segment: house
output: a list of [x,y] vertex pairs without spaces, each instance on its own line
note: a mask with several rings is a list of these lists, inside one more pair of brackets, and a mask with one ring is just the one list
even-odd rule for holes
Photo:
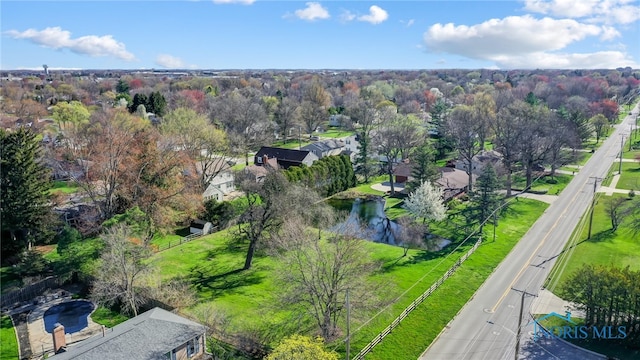
[[342,114],[332,114],[334,115],[330,115],[328,125],[334,127],[341,127],[348,123],[348,121],[351,119],[347,116]]
[[251,180],[256,182],[260,182],[264,180],[264,179],[270,171],[278,170],[279,166],[276,158],[269,158],[266,154],[261,158],[262,162],[259,166],[254,164],[244,168],[244,173],[245,177]]
[[254,164],[260,166],[264,164],[266,159],[276,159],[278,166],[284,169],[287,169],[292,166],[299,166],[303,164],[310,167],[319,157],[307,150],[302,150],[288,149],[273,147],[261,147],[254,157]]
[[235,191],[235,187],[234,183],[235,179],[233,173],[229,170],[220,173],[216,176],[211,179],[207,188],[203,194],[203,198],[206,202],[206,200],[214,199],[217,201],[222,201],[224,197]]
[[[443,190],[444,196],[444,200],[447,201],[467,191],[468,187],[468,176],[465,171],[449,167],[442,167],[438,169],[439,177],[433,181],[437,185]],[[412,165],[407,160],[395,166],[393,173],[396,183],[403,184],[414,179],[411,177],[412,170]],[[474,182],[477,176],[473,175]]]
[[[476,155],[472,159],[471,164],[472,168],[471,169],[472,173],[478,175],[482,174],[483,170],[487,165],[491,164],[497,173],[501,167],[502,154],[496,151],[492,150],[485,150]],[[466,171],[468,165],[467,161],[463,160],[457,160],[454,168],[461,170]]]
[[[440,177],[433,182],[442,188],[444,196],[444,200],[447,201],[459,195],[464,193],[468,190],[469,182],[469,176],[465,171],[449,167],[439,168]],[[474,173],[472,176],[474,183],[477,176]]]
[[340,155],[346,150],[344,141],[335,139],[325,139],[327,140],[318,141],[303,147],[301,150],[309,151],[318,157],[318,159],[328,156],[336,155]]
[[[69,359],[86,360],[98,359],[105,360],[138,360],[161,359],[171,360],[186,359],[201,359],[210,358],[205,354],[206,344],[205,335],[206,327],[200,324],[165,310],[156,307],[88,339],[67,347],[62,346],[60,352],[49,358],[57,360],[65,360]],[[61,338],[56,343],[56,348],[60,348],[60,341],[66,342]]]

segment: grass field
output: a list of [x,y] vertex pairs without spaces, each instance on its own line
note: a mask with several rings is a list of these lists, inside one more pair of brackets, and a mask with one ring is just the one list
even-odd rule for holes
[[91,319],[95,322],[106,327],[111,328],[129,319],[128,317],[118,312],[113,311],[105,307],[99,306],[91,315]]
[[[573,175],[561,174],[556,174],[553,178],[550,176],[545,176],[539,179],[532,184],[530,191],[538,193],[543,193],[547,194],[556,195],[560,193],[569,183],[573,179]],[[513,189],[524,189],[526,184],[525,177],[520,175],[513,175]]]
[[[388,336],[368,355],[366,359],[415,359],[424,351],[446,325],[465,304],[494,269],[548,206],[543,203],[532,200],[521,199],[517,202],[514,202],[507,215],[496,229],[496,242],[486,241],[445,283],[419,306]],[[378,327],[372,327],[355,334],[352,349],[361,349],[389,323],[385,322]],[[397,306],[391,320],[402,311],[403,306]],[[424,291],[427,287],[421,287],[420,291]]]
[[51,194],[52,193],[72,194],[78,192],[79,188],[77,184],[76,184],[72,181],[61,181],[57,180],[53,182],[53,187],[49,190]]
[[0,360],[13,360],[19,358],[19,349],[18,345],[15,331],[10,317],[3,315],[0,319],[1,323],[0,328]]
[[[151,260],[165,278],[183,278],[190,282],[198,292],[199,305],[185,311],[195,315],[198,306],[213,306],[231,319],[229,330],[233,332],[248,332],[268,329],[268,340],[273,344],[283,336],[293,332],[308,332],[312,330],[311,322],[307,319],[293,318],[293,314],[279,306],[276,297],[277,291],[274,280],[274,271],[277,267],[272,258],[265,256],[256,257],[252,268],[247,271],[238,271],[243,265],[247,244],[235,243],[228,231],[223,231],[157,254]],[[411,250],[407,257],[402,257],[403,248],[369,242],[365,242],[371,256],[383,263],[383,271],[374,277],[376,282],[384,285],[384,295],[389,299],[400,298],[354,335],[352,350],[363,346],[392,320],[410,303],[442,275],[470,245],[464,246],[449,256],[444,256],[449,250],[439,253]],[[498,227],[498,241],[481,246],[476,260],[470,261],[465,274],[459,281],[469,287],[465,296],[469,297],[481,283],[486,270],[486,276],[547,206],[533,200],[521,200],[514,204],[506,219]],[[451,293],[442,293],[442,298],[434,297],[439,313],[442,306],[444,313],[453,316],[466,300],[458,304],[465,297],[460,295],[461,288],[454,286]],[[437,334],[443,326],[442,322],[424,324],[428,329],[421,328],[415,331]],[[354,314],[353,329],[357,328],[374,314]],[[450,225],[434,226],[434,232],[441,228],[455,234]],[[340,341],[334,347],[340,348]],[[412,338],[405,338],[410,343]]]

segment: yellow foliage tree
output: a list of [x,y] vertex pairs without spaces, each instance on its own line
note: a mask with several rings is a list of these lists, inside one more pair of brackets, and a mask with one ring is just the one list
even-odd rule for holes
[[266,358],[266,360],[338,360],[338,354],[333,351],[325,350],[323,340],[320,336],[315,339],[305,336],[295,334],[282,340],[280,344]]

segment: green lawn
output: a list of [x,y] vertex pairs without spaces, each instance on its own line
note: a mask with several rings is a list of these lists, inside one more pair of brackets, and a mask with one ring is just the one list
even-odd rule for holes
[[[502,220],[496,230],[496,241],[489,240],[479,247],[473,255],[436,291],[420,305],[388,336],[365,358],[370,359],[415,359],[424,351],[446,325],[465,304],[494,269],[549,205],[533,200],[521,199],[514,203],[508,212],[507,217]],[[352,356],[376,336],[378,332],[388,325],[390,320],[370,329],[364,329],[354,335]],[[391,320],[402,311],[403,306],[397,306],[389,318]],[[492,239],[487,234],[493,231],[489,227],[485,229],[487,239]],[[424,286],[419,291],[423,291],[428,287]],[[410,298],[406,305],[414,299]]]
[[13,360],[19,358],[19,349],[16,334],[10,317],[3,315],[0,319],[1,323],[0,330],[0,360]]
[[[623,158],[626,159],[636,159],[639,155],[640,157],[640,140],[636,141],[638,142],[634,142],[632,151],[628,151],[628,142],[625,146],[625,150],[623,153]],[[640,167],[640,162],[639,165]]]
[[49,193],[55,193],[70,194],[78,192],[80,190],[77,184],[72,181],[60,181],[58,180],[53,182],[53,186],[52,187],[49,191],[51,192]]
[[[616,188],[621,189],[632,189],[636,190],[636,191],[640,189],[640,164],[636,163],[622,162],[622,172],[618,181]],[[619,164],[616,164],[615,169],[617,175],[618,168]]]
[[591,239],[587,240],[588,234],[588,224],[589,212],[586,213],[574,232],[571,239],[558,259],[547,283],[547,287],[552,291],[558,290],[570,275],[585,264],[604,265],[614,265],[620,267],[628,266],[634,270],[640,269],[640,243],[638,237],[634,237],[628,222],[624,222],[615,233],[611,233],[611,225],[609,217],[606,213],[606,204],[613,197],[627,197],[626,194],[614,194],[610,197],[603,194],[598,199],[594,212]]
[[[548,194],[555,195],[559,194],[569,183],[573,179],[573,175],[563,174],[556,174],[553,178],[550,176],[546,176],[539,179],[532,184],[530,191],[538,193],[544,193]],[[520,175],[513,175],[513,189],[524,189],[526,184],[526,180],[524,176]]]
[[322,138],[339,138],[354,135],[354,133],[355,132],[337,128],[330,128],[325,132],[317,134]]
[[111,328],[129,319],[130,318],[120,313],[99,305],[91,315],[91,319],[98,324],[106,326],[107,328]]
[[[311,332],[313,327],[309,319],[292,318],[292,313],[278,306],[273,271],[276,266],[272,258],[262,255],[256,257],[252,268],[247,271],[238,271],[243,265],[247,244],[234,242],[228,231],[221,231],[154,255],[152,261],[165,279],[179,277],[188,280],[197,292],[200,301],[198,305],[185,311],[196,315],[199,306],[211,306],[231,318],[228,330],[232,332],[243,332],[269,329],[267,342],[276,343],[281,337],[293,332]],[[384,285],[382,295],[389,299],[399,299],[354,335],[352,350],[361,347],[386,326],[410,303],[442,275],[471,244],[466,245],[449,256],[443,256],[451,250],[446,249],[443,253],[410,250],[407,257],[402,257],[403,248],[377,243],[365,242],[373,258],[383,262],[383,271],[374,277],[375,281]],[[491,267],[496,265],[546,207],[544,203],[523,199],[514,203],[506,219],[498,227],[498,241],[481,246],[476,260],[470,261],[465,274],[452,289],[453,293],[445,293],[435,300],[439,310],[451,306],[452,316],[466,300],[455,306],[456,301],[463,299],[460,295],[460,282],[470,289],[465,293],[468,298],[482,281],[481,277],[490,274]],[[417,329],[416,332],[431,332],[435,336],[450,318],[442,314],[442,322],[433,323],[423,322],[429,329]],[[353,314],[352,330],[360,326],[374,313]],[[453,233],[449,225],[434,226],[434,232],[441,228]],[[462,233],[458,232],[453,240],[459,240]],[[415,339],[408,337],[403,340],[410,343]],[[391,208],[399,204],[400,199],[388,199],[397,202]],[[339,346],[340,341],[331,347]]]

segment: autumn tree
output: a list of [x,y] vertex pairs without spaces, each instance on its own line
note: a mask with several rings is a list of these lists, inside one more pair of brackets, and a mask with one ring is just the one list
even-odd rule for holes
[[282,340],[266,358],[266,360],[289,360],[293,359],[300,360],[338,360],[339,358],[338,354],[333,351],[326,350],[324,346],[324,342],[322,338],[315,338],[315,339],[305,336],[294,334]]
[[147,248],[138,244],[129,227],[123,224],[118,224],[106,229],[101,238],[105,245],[104,249],[101,255],[101,261],[96,272],[94,281],[92,285],[91,296],[94,301],[107,306],[120,305],[124,312],[137,316],[139,307],[146,301],[145,293],[146,289],[141,286],[141,279],[151,270],[146,260],[151,255]]
[[0,129],[0,142],[2,153],[0,160],[0,170],[1,174],[0,185],[0,204],[2,239],[1,248],[4,259],[30,247],[32,243],[44,241],[50,234],[50,230],[54,222],[48,192],[51,187],[50,176],[47,168],[40,162],[41,152],[41,145],[37,138],[37,134],[26,128],[21,128],[15,131],[10,132]]

